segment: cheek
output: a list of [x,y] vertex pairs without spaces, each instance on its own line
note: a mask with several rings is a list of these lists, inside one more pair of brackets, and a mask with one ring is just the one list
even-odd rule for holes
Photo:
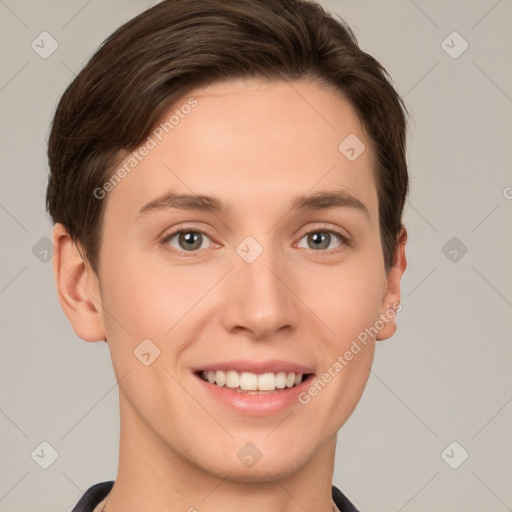
[[[117,265],[111,267],[105,279],[105,287],[106,293],[103,297],[105,307],[111,312],[113,317],[129,331],[132,337],[144,337],[160,339],[168,332],[179,319],[184,317],[205,291],[208,283],[197,281],[197,275],[190,269],[184,267],[172,269],[167,265],[150,263],[146,260],[131,257]],[[112,325],[112,317],[109,323],[118,330],[119,326]]]
[[317,272],[315,278],[315,293],[304,295],[304,300],[321,321],[322,326],[326,326],[322,351],[317,353],[321,359],[321,373],[317,376],[318,382],[308,389],[302,403],[310,403],[315,417],[324,419],[325,424],[334,432],[352,413],[360,399],[369,377],[373,360],[375,347],[375,332],[371,329],[379,317],[379,308],[382,296],[383,273],[378,265],[362,265],[358,268],[340,266],[327,273]]
[[385,275],[378,265],[369,265],[349,266],[349,265],[321,269],[310,275],[308,280],[305,276],[298,277],[297,282],[301,284],[297,294],[328,330],[332,336],[328,336],[333,346],[340,350],[366,328],[373,324],[378,318]]
[[118,380],[128,375],[123,381],[122,387],[131,404],[141,412],[161,409],[161,404],[156,403],[158,394],[148,393],[148,389],[165,389],[172,385],[173,379],[164,369],[174,375],[175,364],[179,359],[179,355],[187,346],[187,336],[178,336],[188,332],[189,313],[204,291],[198,290],[197,286],[190,286],[190,279],[179,268],[173,271],[145,263],[132,257],[117,265],[112,265],[105,274],[103,299],[109,348],[114,369]]

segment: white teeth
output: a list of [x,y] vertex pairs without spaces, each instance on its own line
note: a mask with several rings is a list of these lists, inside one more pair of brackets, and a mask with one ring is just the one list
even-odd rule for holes
[[240,375],[235,371],[227,371],[225,381],[226,387],[233,388],[238,388],[240,385]]
[[264,389],[259,386],[259,379],[257,375],[252,373],[247,372],[243,372],[240,376],[239,383],[239,387],[243,390],[251,390]]
[[244,392],[273,391],[293,387],[300,384],[303,378],[303,374],[287,373],[283,371],[276,373],[269,372],[262,374],[257,374],[249,372],[245,372],[239,373],[235,371],[231,370],[225,372],[217,370],[218,371],[205,371],[201,372],[202,379],[219,386],[225,386],[240,392]]
[[276,388],[282,389],[286,387],[286,373],[284,372],[278,372],[275,379],[275,384]]
[[[257,389],[264,391],[274,390],[276,386],[275,385],[276,376],[272,373],[265,373],[257,376]],[[241,384],[241,388],[244,389],[244,388]]]
[[215,382],[217,385],[222,387],[225,383],[226,381],[226,377],[225,373],[220,371],[216,371],[215,374]]

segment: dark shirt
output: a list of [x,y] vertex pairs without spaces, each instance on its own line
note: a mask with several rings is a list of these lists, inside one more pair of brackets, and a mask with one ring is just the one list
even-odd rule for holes
[[[108,481],[104,482],[98,483],[89,488],[72,510],[71,512],[93,512],[94,508],[107,496],[113,486],[114,481]],[[344,495],[338,488],[333,485],[332,488],[332,497],[334,502],[341,512],[359,512],[350,501]]]

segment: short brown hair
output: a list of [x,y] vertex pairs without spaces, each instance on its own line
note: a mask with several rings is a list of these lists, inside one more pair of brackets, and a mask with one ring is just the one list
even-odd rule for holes
[[106,201],[98,200],[92,192],[104,183],[123,150],[134,150],[139,146],[171,103],[194,88],[222,80],[238,78],[261,78],[273,80],[311,79],[340,91],[352,103],[371,141],[376,161],[375,175],[379,204],[379,227],[386,271],[390,269],[402,224],[401,219],[409,185],[406,158],[407,108],[391,84],[388,74],[377,60],[359,48],[355,35],[343,20],[328,13],[316,2],[305,0],[165,0],[126,23],[109,36],[65,91],[56,109],[48,144],[48,155],[50,171],[46,200],[47,209],[53,221],[64,225],[72,239],[80,242],[94,271],[98,270],[102,220]]

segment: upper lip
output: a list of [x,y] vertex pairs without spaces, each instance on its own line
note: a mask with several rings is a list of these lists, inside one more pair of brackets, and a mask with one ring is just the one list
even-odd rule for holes
[[304,374],[309,374],[314,373],[312,369],[303,365],[287,361],[274,359],[274,360],[261,361],[249,360],[234,360],[208,364],[195,368],[193,372],[208,371],[226,371],[233,370],[239,372],[237,373],[247,372],[259,374],[266,373],[276,373],[283,371],[287,373]]

